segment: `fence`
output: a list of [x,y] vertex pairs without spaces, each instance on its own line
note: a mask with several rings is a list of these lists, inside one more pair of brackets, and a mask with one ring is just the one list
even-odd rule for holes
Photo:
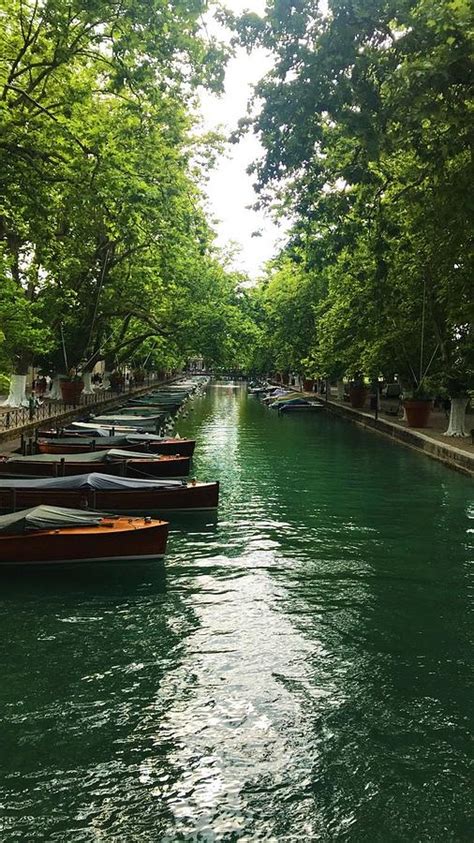
[[89,395],[81,395],[79,400],[75,403],[68,403],[58,400],[51,400],[47,399],[41,404],[30,399],[30,406],[23,408],[4,409],[4,412],[0,412],[0,432],[10,430],[40,421],[52,420],[61,415],[83,409],[86,413],[87,410],[107,402],[126,397],[158,385],[159,381],[152,378],[146,378],[144,382],[135,385],[131,383],[117,387],[112,390],[101,390]]

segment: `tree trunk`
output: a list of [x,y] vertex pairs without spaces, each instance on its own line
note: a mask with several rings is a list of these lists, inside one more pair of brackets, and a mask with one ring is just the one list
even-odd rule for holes
[[54,375],[49,394],[49,398],[52,400],[62,400],[62,395],[60,387],[60,380],[67,376],[64,374],[58,374]]
[[337,399],[341,401],[344,399],[344,381],[342,380],[338,380],[337,383]]
[[444,434],[445,436],[456,437],[466,437],[471,434],[465,429],[466,420],[466,412],[469,401],[469,397],[464,397],[450,398],[451,405],[448,429]]
[[3,402],[2,406],[16,408],[23,407],[27,407],[29,403],[26,394],[26,381],[27,377],[26,374],[12,374],[10,381],[9,394],[5,402]]
[[94,388],[92,382],[92,372],[85,372],[82,376],[84,383],[83,395],[90,395],[94,394]]

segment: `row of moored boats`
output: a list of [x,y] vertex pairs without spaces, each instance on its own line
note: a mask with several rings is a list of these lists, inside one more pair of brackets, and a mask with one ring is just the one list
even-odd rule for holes
[[254,381],[249,384],[249,393],[261,399],[263,403],[280,413],[310,412],[321,409],[323,405],[320,401],[306,397],[300,393],[285,387],[278,386],[266,381]]
[[40,431],[33,454],[17,453],[0,457],[0,511],[7,514],[0,515],[0,564],[48,563],[155,558],[165,555],[169,522],[156,517],[178,511],[214,510],[218,507],[219,483],[189,479],[195,440],[165,435],[177,414],[207,387],[208,377],[198,376],[179,380],[156,389],[120,410],[75,422],[65,429]]

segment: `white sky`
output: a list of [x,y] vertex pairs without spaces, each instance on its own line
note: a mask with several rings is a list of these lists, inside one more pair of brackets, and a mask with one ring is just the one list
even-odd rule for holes
[[[221,157],[210,177],[207,187],[211,214],[216,218],[215,227],[218,233],[218,245],[225,247],[232,242],[241,247],[234,261],[234,268],[246,271],[253,278],[257,277],[266,261],[274,256],[284,235],[283,227],[277,227],[266,212],[249,209],[258,198],[252,186],[253,177],[246,173],[247,167],[257,158],[261,156],[261,147],[254,134],[249,131],[238,144],[228,144],[226,155]],[[252,92],[252,88],[270,67],[270,59],[262,49],[255,50],[249,55],[243,48],[238,48],[235,57],[228,61],[225,84],[225,93],[219,97],[205,92],[200,96],[204,130],[222,130],[226,137],[237,128],[238,120],[246,115],[248,101]],[[265,5],[264,0],[225,0],[226,7],[236,14],[247,9],[263,16]],[[229,37],[209,16],[206,20],[206,28],[222,40]],[[260,231],[261,237],[251,237],[254,231]]]

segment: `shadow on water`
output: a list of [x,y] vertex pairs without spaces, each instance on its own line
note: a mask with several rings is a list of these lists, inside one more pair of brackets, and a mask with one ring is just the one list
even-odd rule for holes
[[166,573],[164,560],[153,560],[129,562],[119,562],[109,561],[98,564],[52,565],[14,567],[0,569],[0,605],[5,601],[14,601],[18,599],[40,600],[49,596],[83,599],[89,597],[116,599],[121,595],[130,595],[145,588],[152,589],[157,593],[164,593],[166,586]]

